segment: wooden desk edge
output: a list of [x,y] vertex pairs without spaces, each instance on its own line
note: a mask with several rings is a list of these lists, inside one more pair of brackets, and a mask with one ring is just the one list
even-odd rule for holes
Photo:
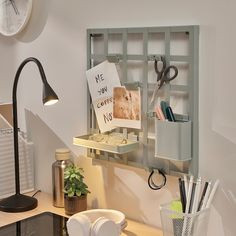
[[[13,213],[1,212],[0,210],[0,227],[2,227],[16,222],[45,212],[49,212],[57,214],[66,217],[70,217],[64,213],[64,208],[58,208],[53,206],[52,203],[52,198],[50,194],[40,192],[35,196],[38,200],[38,206],[37,208],[30,211],[23,212],[19,213]],[[122,236],[163,236],[162,231],[158,229],[138,222],[128,219],[127,218],[128,225],[125,229],[121,235]],[[28,194],[31,195],[31,193]]]

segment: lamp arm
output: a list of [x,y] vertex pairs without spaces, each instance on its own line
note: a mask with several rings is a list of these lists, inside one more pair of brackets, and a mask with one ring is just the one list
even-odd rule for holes
[[18,127],[17,108],[17,87],[19,78],[22,70],[27,63],[32,61],[36,63],[38,67],[42,79],[42,83],[47,84],[46,76],[45,75],[42,65],[39,60],[33,57],[28,57],[30,58],[25,59],[20,65],[16,73],[14,80],[12,95],[13,109],[13,125],[14,145],[14,150],[15,170],[15,190],[16,194],[20,194],[20,183],[19,164],[19,157],[18,138]]

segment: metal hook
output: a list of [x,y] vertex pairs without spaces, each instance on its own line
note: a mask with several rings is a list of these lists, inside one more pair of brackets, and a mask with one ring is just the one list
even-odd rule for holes
[[163,56],[161,55],[149,55],[148,57],[148,61],[150,61],[161,60],[159,59]]
[[163,180],[163,182],[159,185],[155,184],[152,178],[153,175],[155,171],[153,169],[151,172],[148,178],[148,183],[149,187],[153,190],[158,190],[162,188],[164,185],[165,187],[166,181],[166,177],[164,173],[164,172],[159,169],[156,170],[158,170],[158,174],[160,174],[162,176]]
[[117,54],[113,55],[109,55],[107,56],[107,60],[111,63],[119,63],[119,62],[122,58],[122,56]]

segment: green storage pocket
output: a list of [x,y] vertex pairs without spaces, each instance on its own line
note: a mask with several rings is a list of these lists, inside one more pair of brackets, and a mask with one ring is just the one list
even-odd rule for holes
[[186,161],[191,160],[192,156],[191,151],[191,141],[192,143],[191,134],[191,121],[181,122],[177,122],[161,121],[157,119],[155,121],[155,157],[162,158],[179,161]]

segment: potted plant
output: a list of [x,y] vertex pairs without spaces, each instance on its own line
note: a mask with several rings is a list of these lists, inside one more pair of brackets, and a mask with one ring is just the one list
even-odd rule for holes
[[65,168],[64,175],[64,197],[65,213],[69,215],[72,215],[78,212],[87,210],[87,194],[91,192],[88,190],[88,186],[84,183],[83,169],[82,168],[78,168],[76,165],[72,164]]

